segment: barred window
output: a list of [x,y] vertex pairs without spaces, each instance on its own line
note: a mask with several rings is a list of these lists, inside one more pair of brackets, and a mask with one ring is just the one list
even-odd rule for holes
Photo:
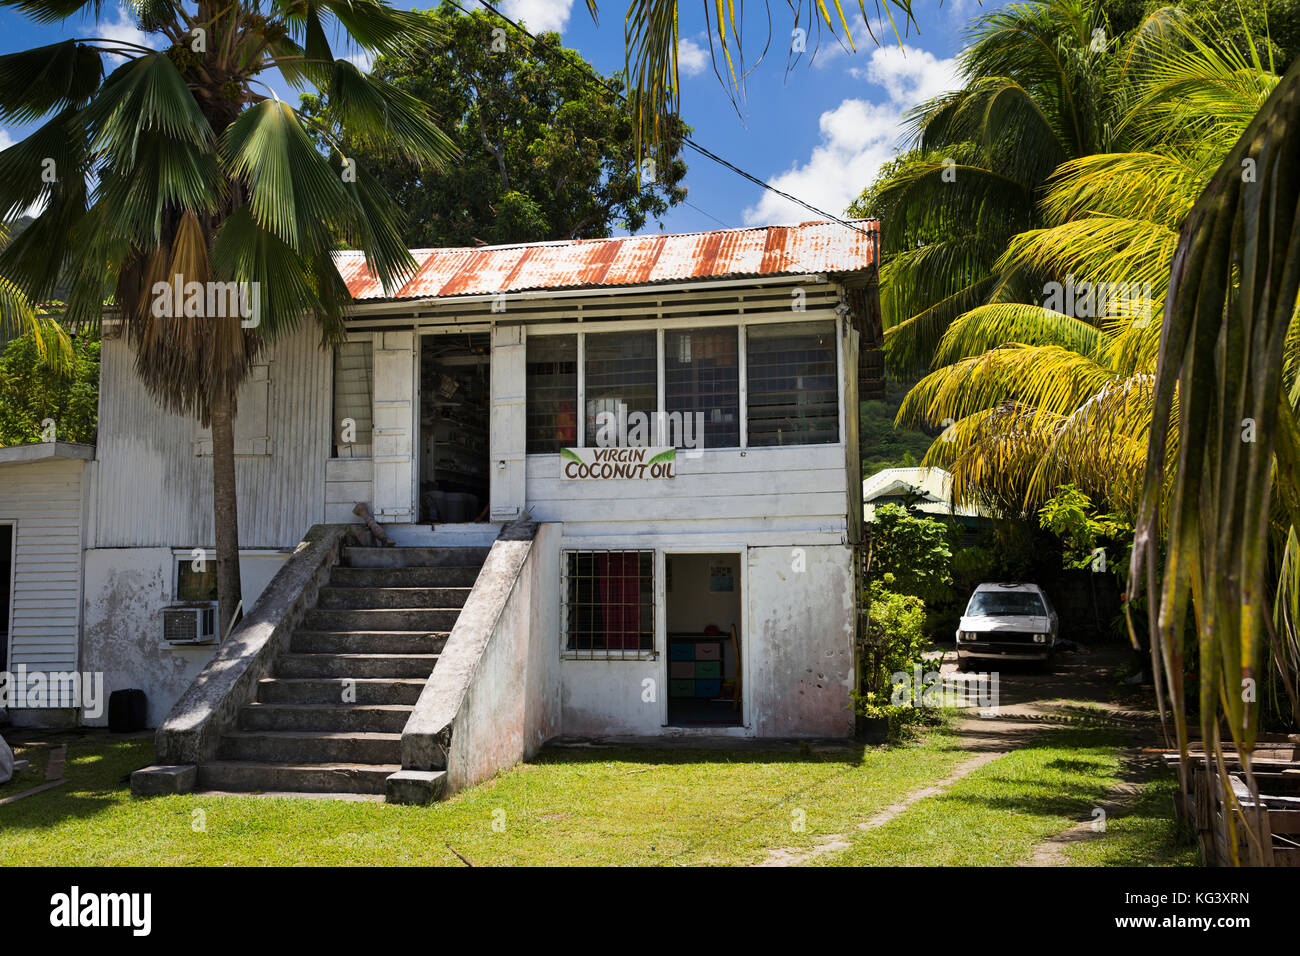
[[[665,398],[669,431],[668,440],[678,447],[726,448],[739,446],[739,392],[738,331],[736,327],[666,331],[665,336]],[[702,421],[702,433],[697,424]]]
[[654,551],[566,551],[563,566],[564,579],[562,588],[566,652],[573,656],[590,659],[640,659],[654,650]]
[[333,377],[333,458],[370,458],[372,453],[373,358],[371,341],[358,341],[341,344],[334,350]]
[[[612,413],[616,418],[604,420],[610,422],[624,420],[620,414],[620,405],[625,408],[628,436],[637,444],[654,444],[653,425],[657,408],[657,337],[655,331],[588,333],[584,341],[585,362],[586,446],[596,448],[601,413]],[[644,439],[638,443],[633,413],[644,413],[646,423]],[[623,436],[619,435],[617,444],[623,444]]]
[[561,448],[577,446],[577,335],[572,335],[528,336],[526,348],[526,449],[529,454],[557,453]]
[[751,447],[832,443],[839,440],[835,326],[833,322],[749,326],[747,330],[747,381],[748,443]]

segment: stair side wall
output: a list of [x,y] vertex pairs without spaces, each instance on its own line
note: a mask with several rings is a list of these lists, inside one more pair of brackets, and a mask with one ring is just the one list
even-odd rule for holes
[[537,753],[544,741],[559,733],[559,681],[556,624],[558,618],[559,568],[552,559],[561,529],[557,523],[533,527],[508,525],[492,549],[432,675],[403,734],[402,750],[404,770],[447,770],[447,795],[475,784]]
[[338,563],[341,546],[350,528],[341,525],[316,525],[281,568],[241,622],[174,707],[156,733],[157,758],[160,764],[190,764],[215,759],[221,736],[235,727],[240,709],[254,700],[259,680],[269,675],[275,658],[286,651],[293,632],[308,609],[314,607],[319,588],[327,582],[332,567]]

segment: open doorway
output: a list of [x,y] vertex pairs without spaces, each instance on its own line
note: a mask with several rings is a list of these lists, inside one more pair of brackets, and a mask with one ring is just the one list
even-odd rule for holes
[[668,722],[669,726],[721,726],[742,724],[744,684],[741,649],[745,637],[742,631],[741,557],[738,553],[665,554],[665,602],[669,673]]
[[14,528],[13,524],[0,523],[0,673],[8,670],[9,629],[11,614],[14,575],[13,560]]
[[459,333],[422,336],[420,355],[420,520],[424,523],[462,523],[486,520],[489,508],[490,337],[488,333]]

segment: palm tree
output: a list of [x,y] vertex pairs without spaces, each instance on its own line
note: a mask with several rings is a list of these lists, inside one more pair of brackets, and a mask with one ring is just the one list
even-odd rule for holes
[[[26,138],[0,153],[0,205],[9,211],[42,206],[37,219],[0,254],[0,271],[32,301],[40,301],[63,275],[72,283],[66,315],[71,326],[95,326],[107,304],[125,325],[136,352],[136,369],[149,393],[172,412],[195,416],[212,431],[215,545],[222,633],[229,631],[240,596],[233,431],[237,391],[260,348],[309,319],[319,324],[324,344],[338,339],[349,296],[331,257],[340,242],[363,249],[372,272],[390,288],[414,267],[398,229],[398,210],[366,171],[335,150],[327,156],[317,150],[301,115],[272,91],[277,72],[291,87],[316,89],[354,136],[422,163],[444,163],[454,152],[421,103],[334,55],[326,33],[342,34],[351,47],[381,53],[436,40],[426,17],[390,7],[384,0],[239,0],[188,7],[177,0],[129,0],[128,10],[161,50],[107,37],[79,38],[0,57],[0,122],[42,121]],[[60,22],[83,12],[98,23],[102,5],[78,0],[0,0],[39,22]],[[190,308],[164,294],[177,284],[236,283],[240,305]]]
[[980,304],[1025,301],[1042,282],[1034,271],[1001,258],[1013,236],[1044,223],[1040,201],[1049,177],[1065,161],[1110,150],[1114,144],[1114,119],[1122,104],[1122,74],[1142,59],[1142,53],[1168,31],[1178,15],[1165,9],[1152,14],[1121,44],[1107,37],[1108,26],[1101,4],[1092,0],[1045,0],[1009,6],[974,20],[959,61],[966,85],[918,107],[909,117],[915,144],[849,209],[852,214],[878,217],[882,224],[882,305],[887,322],[886,359],[894,370],[913,374],[929,365],[941,335],[956,317]]
[[[1016,515],[1037,510],[1061,484],[1072,483],[1131,517],[1137,514],[1160,329],[1151,317],[1162,308],[1179,225],[1212,172],[1278,80],[1254,54],[1216,45],[1179,26],[1163,50],[1149,45],[1142,65],[1130,72],[1123,99],[1130,104],[1115,126],[1129,151],[1091,155],[1065,162],[1048,178],[1040,208],[1045,225],[1010,238],[994,270],[1046,278],[1044,287],[1020,302],[994,301],[966,312],[948,327],[934,351],[934,371],[917,384],[900,409],[899,421],[950,427],[925,460],[954,472],[954,494],[983,498]],[[1077,291],[1079,308],[1068,308],[1046,291],[1052,287]]]
[[1197,653],[1200,663],[1200,717],[1205,767],[1226,809],[1220,832],[1235,862],[1259,858],[1266,837],[1257,810],[1249,813],[1230,787],[1227,742],[1232,743],[1257,809],[1261,801],[1250,757],[1259,732],[1261,700],[1254,687],[1265,679],[1270,658],[1282,676],[1295,722],[1300,723],[1297,683],[1300,671],[1298,554],[1300,550],[1300,430],[1295,370],[1300,256],[1300,59],[1294,62],[1218,168],[1183,223],[1173,260],[1160,337],[1148,454],[1129,585],[1132,592],[1144,589],[1151,598],[1150,639],[1161,699],[1170,701],[1180,751],[1183,788],[1191,771],[1183,664],[1185,654]]

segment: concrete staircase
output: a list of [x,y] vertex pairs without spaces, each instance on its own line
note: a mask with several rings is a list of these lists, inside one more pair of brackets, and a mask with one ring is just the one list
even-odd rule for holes
[[217,760],[198,765],[199,790],[383,797],[387,777],[400,769],[400,735],[457,619],[490,548],[484,547],[348,547],[291,640],[289,650],[274,661],[273,676],[260,681],[256,701],[240,710],[238,729],[222,736]]

